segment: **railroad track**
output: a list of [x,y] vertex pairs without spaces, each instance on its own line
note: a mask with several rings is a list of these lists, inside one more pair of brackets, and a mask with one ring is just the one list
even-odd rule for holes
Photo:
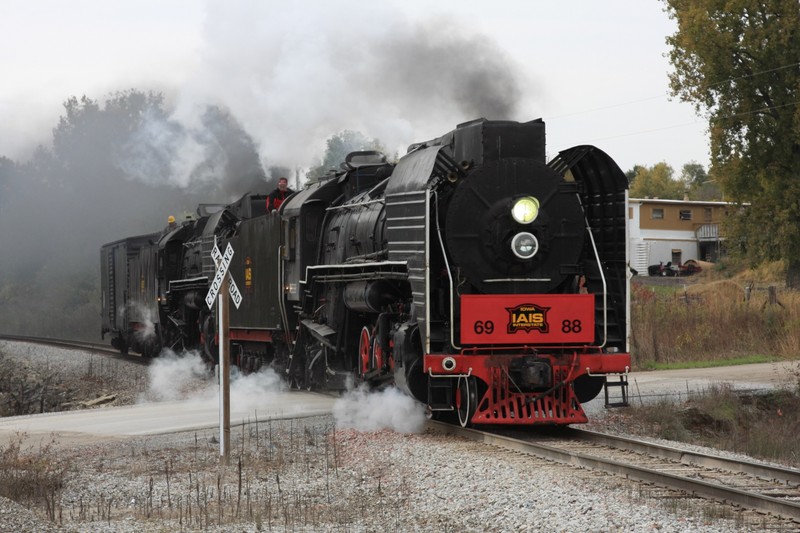
[[571,428],[536,434],[516,432],[491,433],[434,422],[428,422],[435,430],[490,444],[504,449],[517,451],[558,462],[599,471],[650,484],[769,515],[779,520],[789,520],[794,523],[791,530],[800,530],[800,470],[719,457],[673,447],[658,445],[638,440]]
[[137,354],[122,354],[116,349],[106,344],[93,343],[81,341],[43,337],[36,337],[0,334],[0,340],[31,343],[92,352],[102,355],[114,357],[142,365],[148,365],[150,360],[144,358]]

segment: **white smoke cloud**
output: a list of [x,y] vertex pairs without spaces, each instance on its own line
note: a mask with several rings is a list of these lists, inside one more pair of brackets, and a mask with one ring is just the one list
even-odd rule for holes
[[266,367],[257,372],[242,376],[238,371],[232,372],[231,381],[230,397],[231,405],[235,405],[239,409],[252,409],[269,403],[270,398],[288,390],[288,386],[273,369]]
[[209,371],[199,353],[192,351],[180,355],[166,348],[161,353],[159,357],[153,360],[148,368],[149,377],[148,389],[139,399],[140,403],[159,401],[165,401],[207,397],[214,382],[209,379]]
[[396,388],[388,388],[381,391],[370,392],[362,386],[348,392],[334,403],[333,414],[338,428],[352,428],[361,431],[376,431],[384,429],[389,429],[402,433],[419,433],[423,430],[426,420],[424,407],[419,403]]
[[[362,431],[375,431],[387,429],[402,433],[418,433],[423,430],[426,420],[424,406],[396,388],[371,392],[363,386],[350,390],[333,404],[333,414],[338,428],[352,428]],[[212,405],[219,403],[219,383],[199,354],[193,351],[179,354],[165,348],[158,358],[153,360],[149,368],[149,389],[139,397],[139,403],[182,400]],[[264,368],[258,372],[245,375],[241,374],[236,367],[231,367],[230,394],[230,403],[238,411],[251,410],[269,403],[270,398],[286,392],[289,386],[270,368]]]
[[130,320],[136,321],[144,326],[134,332],[134,336],[140,343],[155,340],[156,333],[152,310],[146,308],[142,306],[133,304],[134,305],[130,305],[131,311],[131,316]]
[[172,59],[181,63],[158,75],[159,84],[153,83],[153,72],[126,71],[125,77],[104,79],[99,87],[96,80],[82,80],[78,87],[91,98],[102,101],[107,92],[129,87],[166,94],[167,105],[176,109],[170,117],[145,116],[145,125],[134,133],[135,141],[120,149],[118,166],[134,179],[149,184],[163,184],[166,170],[171,185],[184,189],[219,179],[226,157],[200,118],[209,105],[227,109],[258,143],[263,166],[310,167],[324,153],[326,138],[347,128],[380,140],[390,151],[404,153],[407,145],[442,135],[461,122],[484,116],[491,119],[521,119],[516,114],[523,84],[532,93],[522,68],[494,41],[460,23],[456,15],[414,21],[390,3],[380,2],[301,0],[287,4],[241,0],[209,0],[195,6],[191,17],[201,19],[190,49]]
[[423,23],[411,22],[392,5],[375,2],[367,4],[354,0],[331,2],[301,0],[290,5],[262,2],[209,0],[199,63],[192,79],[180,89],[174,119],[184,121],[197,115],[197,106],[206,103],[225,105],[260,144],[262,160],[269,164],[307,166],[324,151],[324,140],[343,129],[356,130],[379,140],[391,150],[416,142],[444,134],[463,121],[485,116],[491,119],[520,118],[513,116],[521,93],[521,70],[492,40],[464,29],[463,24],[454,32],[452,19],[429,20]]
[[128,142],[119,148],[115,158],[115,163],[128,177],[152,186],[168,183],[172,186],[183,189],[220,180],[228,160],[226,154],[213,134],[200,121],[192,121],[191,125],[181,124],[148,110],[143,117],[140,127],[132,134]]
[[[172,350],[164,349],[158,358],[153,360],[148,369],[149,374],[148,389],[139,399],[139,403],[179,400],[185,400],[216,404],[219,397],[219,382],[198,352],[194,351],[177,354]],[[266,367],[257,372],[246,375],[240,373],[237,367],[231,366],[230,401],[238,409],[251,409],[268,402],[270,396],[287,391],[288,387],[274,370]]]

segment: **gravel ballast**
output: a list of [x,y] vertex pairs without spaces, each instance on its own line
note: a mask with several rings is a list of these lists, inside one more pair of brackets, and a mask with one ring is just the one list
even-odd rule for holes
[[[0,531],[136,532],[195,531],[234,532],[279,531],[369,532],[374,531],[612,532],[616,531],[703,532],[756,531],[760,528],[728,508],[672,495],[664,491],[607,475],[551,463],[526,455],[431,432],[405,433],[388,429],[357,430],[352,422],[330,416],[316,417],[252,422],[232,428],[230,464],[221,465],[216,429],[75,445],[58,444],[58,436],[28,448],[29,453],[64,470],[49,513],[42,497],[16,503],[0,496]],[[0,351],[7,357],[24,359],[33,366],[38,358],[80,378],[82,363],[74,351],[0,341]],[[138,378],[126,381],[134,390],[111,390],[103,386],[103,394],[117,393],[118,403],[148,395]]]

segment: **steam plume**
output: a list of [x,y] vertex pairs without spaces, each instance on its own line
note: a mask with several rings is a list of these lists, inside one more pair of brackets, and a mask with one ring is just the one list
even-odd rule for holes
[[390,5],[350,1],[330,3],[307,0],[292,4],[246,3],[210,2],[201,63],[194,80],[181,90],[177,117],[195,115],[196,102],[220,100],[259,142],[263,160],[291,166],[306,165],[321,152],[325,138],[344,129],[358,130],[392,148],[446,133],[460,122],[482,116],[492,119],[512,119],[521,96],[521,71],[494,42],[446,19],[417,22],[408,20]]
[[346,428],[352,428],[362,431],[377,431],[383,429],[390,429],[402,433],[418,433],[423,430],[426,419],[423,406],[395,388],[389,388],[382,391],[370,392],[363,386],[348,392],[334,404],[333,412],[337,427]]

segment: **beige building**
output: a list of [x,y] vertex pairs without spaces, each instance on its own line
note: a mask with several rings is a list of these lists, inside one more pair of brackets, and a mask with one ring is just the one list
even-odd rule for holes
[[724,238],[719,231],[720,223],[731,204],[724,202],[629,198],[628,211],[630,259],[631,266],[642,275],[647,275],[647,265],[671,262],[675,266],[690,260],[714,261],[721,256]]

